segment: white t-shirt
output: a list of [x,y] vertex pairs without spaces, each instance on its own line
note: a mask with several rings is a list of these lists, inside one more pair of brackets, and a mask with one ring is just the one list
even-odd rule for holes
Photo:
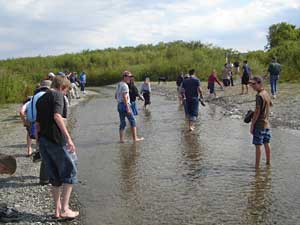
[[127,84],[123,81],[119,82],[121,83],[118,83],[116,90],[116,95],[118,103],[123,102],[123,93],[126,93],[126,98],[128,99],[128,103],[130,102],[129,93],[129,88]]

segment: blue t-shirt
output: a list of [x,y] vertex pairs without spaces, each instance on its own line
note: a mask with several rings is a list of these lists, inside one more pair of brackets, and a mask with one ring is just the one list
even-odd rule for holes
[[84,73],[83,72],[80,76],[80,82],[82,83],[86,83],[86,74]]
[[247,64],[243,65],[242,69],[243,67],[243,75],[245,76],[249,76],[251,74],[251,70],[249,66]]
[[182,87],[183,88],[185,93],[186,99],[191,99],[199,96],[198,91],[199,86],[200,88],[200,80],[198,78],[194,77],[189,77],[191,78],[185,79],[183,80]]

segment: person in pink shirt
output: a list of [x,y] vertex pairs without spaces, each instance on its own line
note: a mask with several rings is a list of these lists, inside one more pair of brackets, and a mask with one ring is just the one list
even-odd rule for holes
[[220,82],[217,77],[216,70],[214,69],[208,79],[208,86],[210,97],[213,93],[214,97],[216,97],[215,89],[214,85],[215,87],[215,82],[217,82],[221,88],[223,88],[222,84]]

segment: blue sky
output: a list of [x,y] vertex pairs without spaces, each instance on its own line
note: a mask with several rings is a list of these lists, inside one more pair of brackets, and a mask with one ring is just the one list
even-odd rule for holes
[[190,41],[194,40],[212,44],[216,46],[235,49],[244,52],[250,50],[263,49],[267,42],[266,37],[269,26],[275,23],[286,22],[300,26],[300,0],[243,0],[239,1],[217,0],[159,0],[131,0],[127,1],[123,0],[34,0],[0,0],[0,59],[42,55],[56,55],[66,53],[79,52],[86,49],[102,49],[112,47],[129,46],[178,40]]

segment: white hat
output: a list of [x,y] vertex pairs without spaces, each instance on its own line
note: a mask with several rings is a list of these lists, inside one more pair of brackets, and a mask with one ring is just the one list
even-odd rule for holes
[[52,72],[51,71],[48,75],[48,77],[55,77],[55,74]]

